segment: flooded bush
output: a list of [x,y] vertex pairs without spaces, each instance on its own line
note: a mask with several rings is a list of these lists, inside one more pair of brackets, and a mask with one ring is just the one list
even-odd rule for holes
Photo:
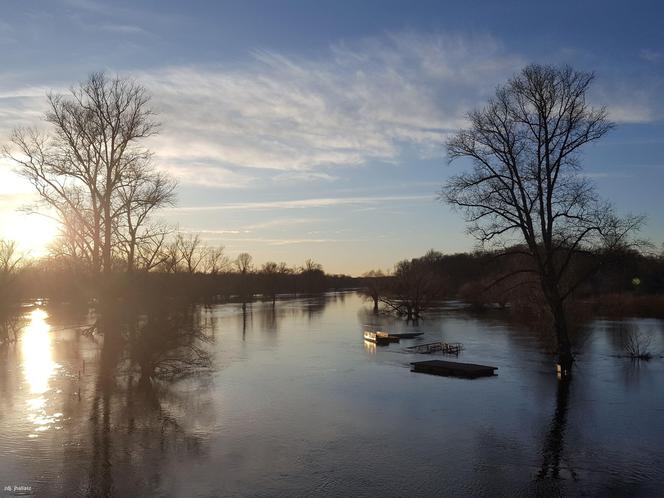
[[652,334],[648,332],[642,331],[636,327],[629,325],[621,326],[620,333],[620,341],[625,355],[633,359],[644,360],[649,360],[653,357],[653,353],[651,349],[652,339]]

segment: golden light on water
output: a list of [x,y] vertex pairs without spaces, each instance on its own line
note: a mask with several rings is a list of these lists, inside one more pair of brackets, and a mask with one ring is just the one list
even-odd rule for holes
[[[29,322],[23,330],[21,338],[21,352],[24,378],[29,388],[30,397],[27,401],[27,419],[36,426],[34,430],[41,432],[46,430],[61,417],[61,413],[47,414],[47,400],[45,395],[50,389],[50,380],[59,366],[53,359],[52,340],[49,323],[45,322],[49,315],[41,309],[34,309],[29,316]],[[29,437],[37,437],[34,433]]]
[[49,380],[55,369],[55,364],[52,357],[52,346],[50,334],[50,327],[45,320],[48,316],[46,312],[40,309],[34,309],[30,315],[30,321],[23,331],[21,342],[22,361],[26,380],[29,385],[31,394],[42,394],[49,389]]

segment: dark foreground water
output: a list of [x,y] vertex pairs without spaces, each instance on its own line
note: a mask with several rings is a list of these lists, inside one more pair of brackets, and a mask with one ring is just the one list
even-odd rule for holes
[[[172,308],[152,309],[151,314],[110,314],[101,322],[86,311],[49,307],[27,309],[17,342],[0,347],[0,495],[23,491],[40,496],[381,496],[663,496],[664,490],[664,359],[639,364],[619,356],[626,331],[652,336],[651,350],[663,350],[664,323],[655,320],[595,321],[588,326],[572,383],[558,383],[541,337],[535,332],[509,323],[501,313],[473,315],[450,304],[415,328],[426,333],[421,339],[376,348],[362,341],[361,324],[371,320],[364,303],[353,292],[314,299],[285,300],[272,304],[226,305],[182,311]],[[409,361],[428,358],[404,353],[404,346],[432,340],[461,341],[466,347],[459,360],[498,366],[497,377],[468,381],[409,372]],[[383,318],[393,332],[410,330],[414,327]]]

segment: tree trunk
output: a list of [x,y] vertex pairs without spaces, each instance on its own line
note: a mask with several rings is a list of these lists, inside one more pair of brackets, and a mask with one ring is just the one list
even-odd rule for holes
[[377,294],[375,294],[372,296],[374,304],[373,307],[373,314],[378,314],[379,308],[379,298]]
[[134,269],[135,249],[136,243],[134,238],[132,237],[127,258],[127,272],[131,274],[131,272],[132,274]]
[[567,320],[562,301],[558,300],[559,301],[552,304],[552,310],[554,321],[554,327],[557,343],[558,360],[560,367],[561,376],[568,376],[571,370],[574,360],[571,347],[571,344],[568,333]]
[[559,370],[560,375],[564,377],[569,375],[574,361],[568,330],[567,318],[564,307],[564,301],[560,296],[557,286],[548,279],[543,279],[543,290],[553,318],[553,326],[556,339]]
[[94,217],[93,249],[92,259],[93,267],[93,272],[96,274],[100,273],[101,269],[100,248],[100,224],[99,219],[98,212],[95,208]]
[[112,232],[111,221],[111,212],[110,199],[105,201],[104,210],[104,234],[103,257],[103,266],[104,274],[109,275],[111,272],[111,238]]

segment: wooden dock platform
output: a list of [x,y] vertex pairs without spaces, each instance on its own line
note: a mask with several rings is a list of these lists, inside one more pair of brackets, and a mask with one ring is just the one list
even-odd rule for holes
[[399,339],[410,339],[418,337],[424,334],[421,332],[419,333],[391,333],[390,332],[389,337]]
[[416,372],[445,376],[450,376],[468,378],[473,378],[489,376],[493,376],[497,367],[476,364],[455,362],[438,360],[429,360],[410,363],[412,367],[411,371]]

